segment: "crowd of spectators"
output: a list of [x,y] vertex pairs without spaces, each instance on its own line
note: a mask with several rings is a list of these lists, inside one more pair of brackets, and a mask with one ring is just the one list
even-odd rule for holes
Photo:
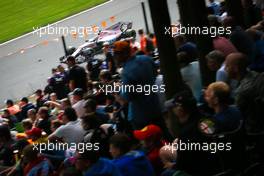
[[[264,147],[264,47],[264,20],[257,21],[246,29],[234,25],[234,19],[225,12],[223,5],[211,0],[209,8],[209,17],[213,25],[232,27],[232,33],[227,36],[217,36],[213,38],[213,50],[206,55],[207,66],[215,75],[215,81],[206,87],[202,86],[199,62],[199,51],[195,43],[187,40],[185,36],[181,35],[175,37],[177,56],[183,81],[188,87],[166,101],[164,91],[154,92],[156,88],[163,84],[163,77],[158,58],[154,57],[157,45],[154,34],[147,36],[142,29],[138,31],[140,43],[133,39],[123,39],[112,44],[104,43],[103,53],[106,59],[103,69],[97,61],[88,62],[86,67],[76,64],[75,57],[67,56],[67,67],[60,65],[52,69],[52,74],[45,88],[36,90],[32,102],[25,96],[17,103],[10,99],[5,101],[6,105],[0,118],[0,175],[46,176],[50,175],[71,176],[79,175],[90,176],[155,176],[206,176],[217,174],[222,172],[231,175],[254,172],[263,175]],[[202,145],[208,144],[207,149],[179,149],[179,143]],[[111,86],[127,87],[134,91],[125,89],[110,92],[106,89]],[[153,89],[146,95],[142,89],[146,84]],[[208,147],[212,144],[220,144],[217,149]],[[230,148],[224,148],[228,143],[232,144]],[[129,86],[142,87],[134,90]]]

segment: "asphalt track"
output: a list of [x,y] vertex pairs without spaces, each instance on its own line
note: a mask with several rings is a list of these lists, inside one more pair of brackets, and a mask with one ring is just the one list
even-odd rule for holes
[[[0,107],[4,105],[4,100],[9,99],[17,100],[24,96],[27,96],[33,93],[37,88],[43,88],[47,83],[47,79],[51,74],[51,69],[59,64],[58,58],[64,54],[63,46],[61,41],[60,34],[52,34],[40,36],[36,33],[30,33],[0,45]],[[81,26],[88,27],[97,26],[101,29],[119,21],[133,21],[133,28],[137,30],[141,28],[145,29],[145,25],[140,0],[113,0],[101,5],[53,24],[53,27],[70,27],[67,29],[73,29],[71,28]],[[72,33],[65,37],[68,46],[80,46],[86,39],[94,37],[94,34],[87,34],[86,38]],[[179,18],[176,0],[168,0],[168,4],[172,23],[178,22]],[[153,33],[153,30],[147,1],[142,1],[145,2],[149,27]]]

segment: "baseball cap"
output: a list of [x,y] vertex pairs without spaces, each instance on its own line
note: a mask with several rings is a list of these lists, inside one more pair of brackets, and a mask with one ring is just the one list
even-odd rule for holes
[[74,95],[81,96],[81,98],[84,94],[84,92],[82,88],[75,88],[72,93],[72,95]]
[[196,100],[190,91],[185,91],[187,90],[183,91],[182,91],[176,94],[173,98],[166,101],[165,103],[165,107],[168,109],[172,108],[178,105],[185,107],[189,109],[193,107],[196,107]]
[[37,127],[33,128],[32,129],[25,132],[28,136],[34,136],[41,137],[42,131],[40,128],[35,128]]
[[162,134],[162,132],[159,126],[151,124],[149,125],[148,125],[142,129],[140,130],[135,130],[133,133],[135,138],[139,140],[144,140],[150,137],[153,137],[154,136],[158,138],[158,137],[160,138]]

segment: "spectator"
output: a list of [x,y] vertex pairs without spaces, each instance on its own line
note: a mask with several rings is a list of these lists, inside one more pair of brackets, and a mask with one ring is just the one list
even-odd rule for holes
[[57,129],[62,125],[63,125],[61,121],[57,119],[53,120],[51,122],[51,129],[52,133],[56,131],[56,129]]
[[61,120],[62,120],[62,117],[65,109],[71,107],[71,103],[69,99],[67,98],[65,98],[61,100],[61,104],[59,104],[59,106],[60,110],[58,115],[57,116],[58,119]]
[[152,32],[151,34],[150,32],[149,37],[152,41],[154,49],[155,48],[157,48],[157,44],[156,37]]
[[50,78],[49,85],[51,88],[53,92],[55,92],[58,98],[58,99],[62,99],[67,97],[68,91],[67,87],[66,82],[67,81],[64,74],[59,72],[58,72],[56,68],[53,68],[52,71],[52,77]]
[[144,176],[154,176],[155,174],[151,164],[146,157],[142,151],[131,150],[131,139],[127,136],[124,134],[116,134],[110,138],[110,152],[113,158],[114,158],[113,161],[114,165],[118,168],[123,176],[133,176],[137,175]]
[[103,176],[121,176],[121,173],[111,161],[100,157],[97,152],[85,150],[84,152],[77,152],[76,157],[75,167],[79,170],[82,171],[84,176],[96,176],[94,175]]
[[36,122],[37,118],[37,113],[35,109],[29,109],[27,113],[27,119],[30,119],[31,120],[33,125],[35,125],[35,124],[37,121]]
[[253,25],[262,20],[262,13],[260,8],[256,6],[254,2],[252,1],[254,0],[241,0],[242,5],[244,10],[244,14],[245,26],[247,28]]
[[85,104],[84,109],[85,107],[85,112],[86,114],[90,114],[95,115],[99,123],[102,124],[107,123],[109,120],[109,116],[107,114],[100,112],[97,111],[97,105],[96,101],[92,99],[88,99]]
[[104,54],[106,58],[105,59],[105,60],[107,64],[107,68],[110,72],[112,75],[116,74],[116,64],[115,64],[112,51],[110,50],[110,46],[109,42],[106,42],[102,45],[104,46],[103,49]]
[[48,139],[51,141],[55,141],[57,139],[60,141],[64,141],[64,142],[69,144],[69,146],[73,144],[71,143],[80,143],[83,139],[85,132],[82,128],[80,122],[81,121],[77,119],[77,115],[74,109],[72,108],[66,108],[63,115],[62,120],[62,121],[64,125],[61,126],[57,129],[53,133],[49,135]]
[[33,145],[28,145],[23,150],[24,159],[23,157],[23,164],[25,165],[23,168],[23,175],[38,176],[40,172],[42,176],[49,176],[52,172],[52,167],[48,161],[42,156],[40,156],[38,151],[34,149]]
[[133,133],[135,138],[143,142],[143,146],[144,148],[147,152],[146,154],[153,167],[155,172],[158,175],[162,173],[163,167],[161,160],[159,156],[159,151],[162,146],[163,146],[163,142],[161,141],[162,133],[160,127],[150,124],[152,125],[149,125],[140,130],[135,130]]
[[89,60],[86,66],[87,72],[88,70],[89,78],[90,80],[94,81],[98,81],[98,77],[100,72],[100,68],[102,63],[101,61],[95,58],[93,58]]
[[250,29],[246,30],[246,32],[251,38],[254,42],[255,50],[255,57],[253,61],[250,64],[249,68],[252,70],[259,72],[264,72],[264,40],[260,37],[264,36],[261,32],[254,29]]
[[23,97],[20,101],[20,105],[21,109],[20,115],[18,120],[21,121],[26,118],[27,118],[27,111],[30,109],[35,109],[35,106],[31,103],[29,103],[29,101],[27,97]]
[[146,35],[144,34],[144,30],[143,29],[139,29],[138,32],[138,33],[140,40],[140,50],[144,52],[145,52],[146,46]]
[[225,63],[224,65],[225,58],[224,54],[220,51],[218,50],[214,50],[212,51],[206,55],[207,63],[208,68],[212,71],[216,71],[216,81],[219,81],[228,82],[228,78],[227,74],[225,70]]
[[[230,40],[235,47],[236,47],[238,53],[239,52],[240,52],[244,54],[249,58],[249,62],[253,62],[253,61],[255,57],[255,49],[254,42],[250,36],[246,34],[246,33],[242,28],[238,27],[234,28],[233,29],[231,35],[229,37]],[[228,19],[224,22],[228,21]]]
[[187,53],[185,52],[179,52],[177,55],[181,68],[182,69],[180,69],[183,80],[191,89],[197,101],[199,101],[201,97],[202,83],[201,79],[199,62],[197,61],[193,61],[192,58],[189,58]]
[[256,72],[247,70],[248,60],[247,56],[241,53],[234,53],[229,55],[226,59],[226,70],[230,78],[234,79],[240,82],[239,86],[236,90],[236,94],[235,101],[245,119],[245,128],[248,133],[253,133],[262,132],[264,125],[264,121],[261,115],[263,112],[263,102],[262,98],[263,86],[264,82],[262,74],[258,75]]
[[[151,56],[152,56],[155,49],[154,44],[155,40],[153,35],[146,36],[146,37],[145,41],[146,39],[145,54]],[[154,38],[151,38],[152,37]]]
[[6,103],[6,107],[9,111],[11,115],[16,115],[20,112],[20,108],[17,104],[16,106],[13,101],[9,99],[7,101],[6,99],[5,105]]
[[72,92],[73,98],[73,103],[72,108],[75,109],[76,113],[78,118],[82,118],[80,117],[84,116],[85,112],[85,107],[84,109],[85,101],[83,97],[84,97],[84,92],[81,88],[77,88]]
[[67,59],[67,63],[69,67],[69,76],[68,74],[69,82],[69,87],[72,92],[75,88],[81,88],[85,93],[87,90],[87,76],[84,68],[77,65],[76,66],[75,59],[73,56],[69,56]]
[[68,74],[66,69],[65,71],[65,69],[62,65],[58,65],[57,68],[58,72],[59,72],[64,75],[64,79],[67,81]]
[[11,115],[11,114],[9,110],[8,109],[4,109],[4,114],[3,112],[2,118],[7,119],[8,120],[8,124],[10,128],[14,128],[15,126],[15,125],[18,121],[16,117],[17,116]]
[[37,116],[38,116],[36,124],[36,127],[42,129],[46,134],[50,134],[51,133],[50,126],[50,120],[49,109],[46,107],[41,107],[38,111]]
[[171,145],[172,146],[166,146],[166,145],[162,147],[159,152],[159,155],[161,159],[164,166],[164,170],[161,175],[164,176],[172,176],[176,171],[174,167],[175,167],[177,155],[177,148],[175,146]]
[[[178,140],[182,142],[182,143],[199,142],[199,143],[208,142],[203,136],[198,127],[200,121],[203,115],[199,113],[195,98],[193,96],[190,91],[182,91],[178,93],[173,98],[165,102],[167,108],[171,108],[177,119],[178,125],[178,132],[177,136]],[[175,168],[176,170],[180,170],[192,175],[211,175],[215,173],[215,171],[219,169],[218,164],[216,160],[215,155],[210,155],[210,153],[204,151],[177,150],[177,156]],[[205,174],[204,170],[206,170],[206,174]]]
[[217,37],[213,38],[213,46],[215,50],[217,50],[221,51],[224,55],[225,57],[230,54],[234,52],[237,52],[237,50],[233,44],[226,38],[225,37],[215,36]]
[[8,166],[12,166],[14,163],[13,156],[13,152],[11,147],[14,142],[11,137],[11,134],[9,129],[7,125],[0,125],[0,170],[2,170],[6,168]]
[[83,140],[86,143],[94,143],[92,144],[98,143],[99,145],[99,151],[100,156],[108,157],[109,155],[108,150],[109,152],[108,141],[108,136],[106,132],[100,127],[101,123],[100,124],[100,119],[93,114],[89,114],[82,118],[81,123],[82,126],[85,131],[85,134]]
[[184,35],[179,35],[175,37],[175,44],[177,49],[177,53],[180,52],[186,52],[188,56],[189,57],[187,58],[196,59],[198,55],[198,52],[196,44],[187,41]]
[[234,95],[234,91],[237,87],[238,83],[236,80],[230,79],[225,69],[225,58],[224,54],[220,51],[216,50],[214,50],[212,51],[206,55],[207,63],[208,68],[212,71],[216,71],[216,81],[221,81],[226,83],[230,86],[231,90],[231,96],[233,99]]
[[112,82],[112,75],[110,71],[108,70],[101,70],[99,75],[99,79],[101,83],[106,84],[111,84]]
[[226,83],[222,82],[214,82],[216,83],[211,83],[207,88],[205,95],[205,99],[210,107],[214,109],[215,114],[214,117],[216,128],[216,132],[218,133],[225,132],[229,132],[234,130],[238,128],[242,119],[242,116],[240,112],[236,106],[232,106],[228,105],[230,101],[230,89],[228,85]]
[[[114,55],[116,60],[118,64],[124,64],[123,71],[121,76],[122,86],[135,86],[139,85],[144,86],[144,85],[153,86],[157,73],[155,69],[154,62],[150,57],[142,55],[132,56],[129,44],[125,41],[119,41],[114,43]],[[161,109],[159,105],[159,99],[157,95],[151,91],[149,95],[145,95],[144,92],[139,93],[135,92],[123,91],[119,96],[115,96],[122,106],[128,103],[129,108],[128,113],[128,119],[132,124],[135,129],[140,129],[152,122],[161,124]]]
[[42,91],[43,90],[39,89],[35,91],[36,101],[36,107],[37,111],[41,106],[43,106],[45,99],[44,101],[44,96]]
[[26,131],[31,130],[33,126],[33,123],[31,119],[27,118],[27,119],[22,120],[22,123],[21,121],[24,131]]

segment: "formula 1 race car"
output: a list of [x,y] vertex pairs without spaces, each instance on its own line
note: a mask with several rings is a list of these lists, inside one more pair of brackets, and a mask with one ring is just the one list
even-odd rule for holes
[[[132,22],[119,22],[99,32],[97,36],[91,39],[87,40],[84,44],[80,46],[76,49],[72,47],[68,49],[68,53],[67,51],[68,56],[71,55],[76,58],[76,62],[78,63],[82,63],[87,61],[91,58],[98,54],[102,53],[103,45],[106,41],[110,45],[119,40],[132,37],[136,38],[136,34],[135,30],[132,30]],[[64,56],[60,58],[60,63],[65,63],[66,61],[67,56]]]

